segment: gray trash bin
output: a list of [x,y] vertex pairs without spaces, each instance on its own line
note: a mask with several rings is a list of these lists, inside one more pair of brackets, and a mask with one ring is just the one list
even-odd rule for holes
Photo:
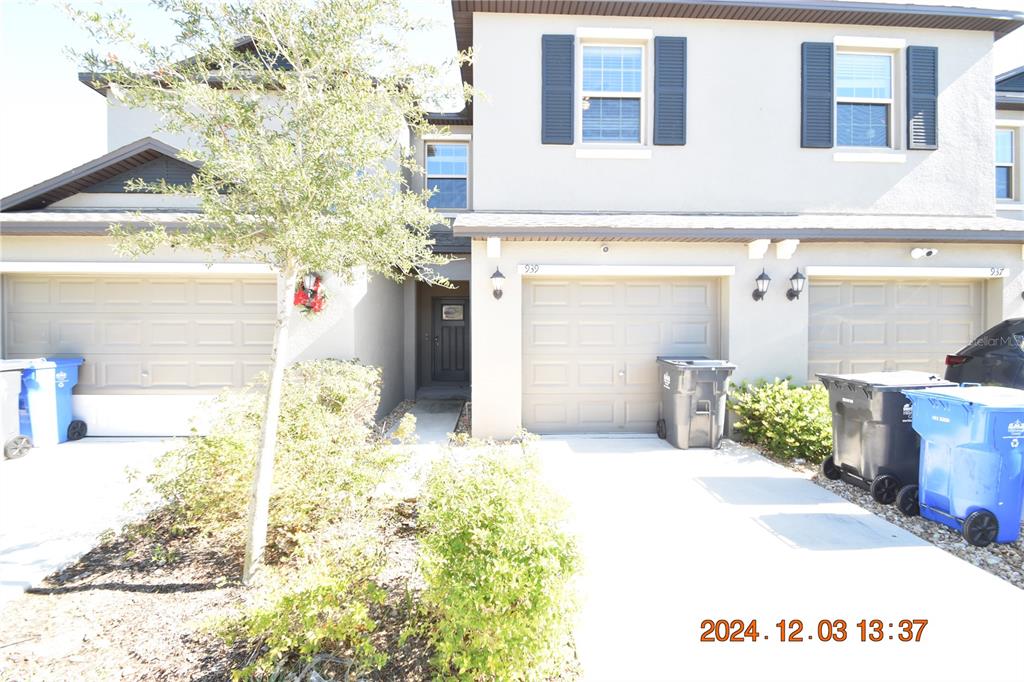
[[658,423],[658,435],[679,449],[697,448],[718,448],[723,435],[726,415],[726,398],[730,377],[736,367],[724,361],[689,357],[657,357],[661,382],[661,406],[662,418]]
[[22,386],[22,370],[31,365],[32,360],[0,360],[0,446],[3,450],[4,459],[13,459],[26,455],[32,446],[30,439],[20,434],[19,398]]

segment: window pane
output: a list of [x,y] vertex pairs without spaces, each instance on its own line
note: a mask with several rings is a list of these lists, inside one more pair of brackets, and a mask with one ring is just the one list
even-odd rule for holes
[[638,47],[583,46],[583,90],[594,92],[641,92],[642,48]]
[[870,147],[888,147],[888,105],[876,104],[851,104],[839,103],[837,107],[837,133],[838,145],[843,146]]
[[428,206],[435,209],[452,208],[467,208],[467,179],[440,179],[428,178],[428,188],[437,192],[429,198]]
[[891,98],[891,57],[887,55],[857,54],[838,53],[835,57],[835,76],[836,96],[841,97],[878,98]]
[[426,166],[428,175],[468,175],[468,146],[463,144],[428,144]]
[[1013,131],[1006,129],[998,129],[996,132],[996,163],[1013,163],[1014,159],[1013,146]]
[[594,141],[617,142],[640,142],[640,100],[633,98],[591,98],[583,111],[583,141],[588,142]]
[[1011,168],[1006,166],[996,166],[996,198],[1007,199],[1012,198],[1011,184],[1012,176]]

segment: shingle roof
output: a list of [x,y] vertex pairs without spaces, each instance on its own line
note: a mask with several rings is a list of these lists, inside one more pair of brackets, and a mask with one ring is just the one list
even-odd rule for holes
[[523,240],[611,241],[622,240],[645,241],[744,241],[761,238],[784,239],[794,238],[809,241],[887,241],[922,240],[1007,243],[1024,242],[1024,221],[984,216],[866,215],[808,214],[787,213],[763,214],[568,213],[552,212],[525,213],[519,212],[476,212],[458,215],[454,224],[454,235],[464,237],[498,237]]
[[179,158],[180,150],[151,137],[145,137],[108,153],[59,175],[0,199],[0,212],[35,210],[43,208],[61,199],[74,195],[91,186],[162,157],[174,159],[198,169],[198,165]]

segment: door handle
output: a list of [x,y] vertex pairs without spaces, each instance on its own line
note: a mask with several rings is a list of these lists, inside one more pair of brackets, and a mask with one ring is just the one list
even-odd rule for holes
[[617,374],[621,377],[625,377],[625,370],[620,370]]
[[433,339],[433,343],[435,348],[439,348],[439,337],[434,335]]

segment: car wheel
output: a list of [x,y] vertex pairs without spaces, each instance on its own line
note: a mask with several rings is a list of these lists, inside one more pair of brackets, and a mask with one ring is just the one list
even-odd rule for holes
[[28,454],[32,446],[30,439],[22,435],[18,435],[13,437],[4,444],[4,458],[10,460],[17,459]]

